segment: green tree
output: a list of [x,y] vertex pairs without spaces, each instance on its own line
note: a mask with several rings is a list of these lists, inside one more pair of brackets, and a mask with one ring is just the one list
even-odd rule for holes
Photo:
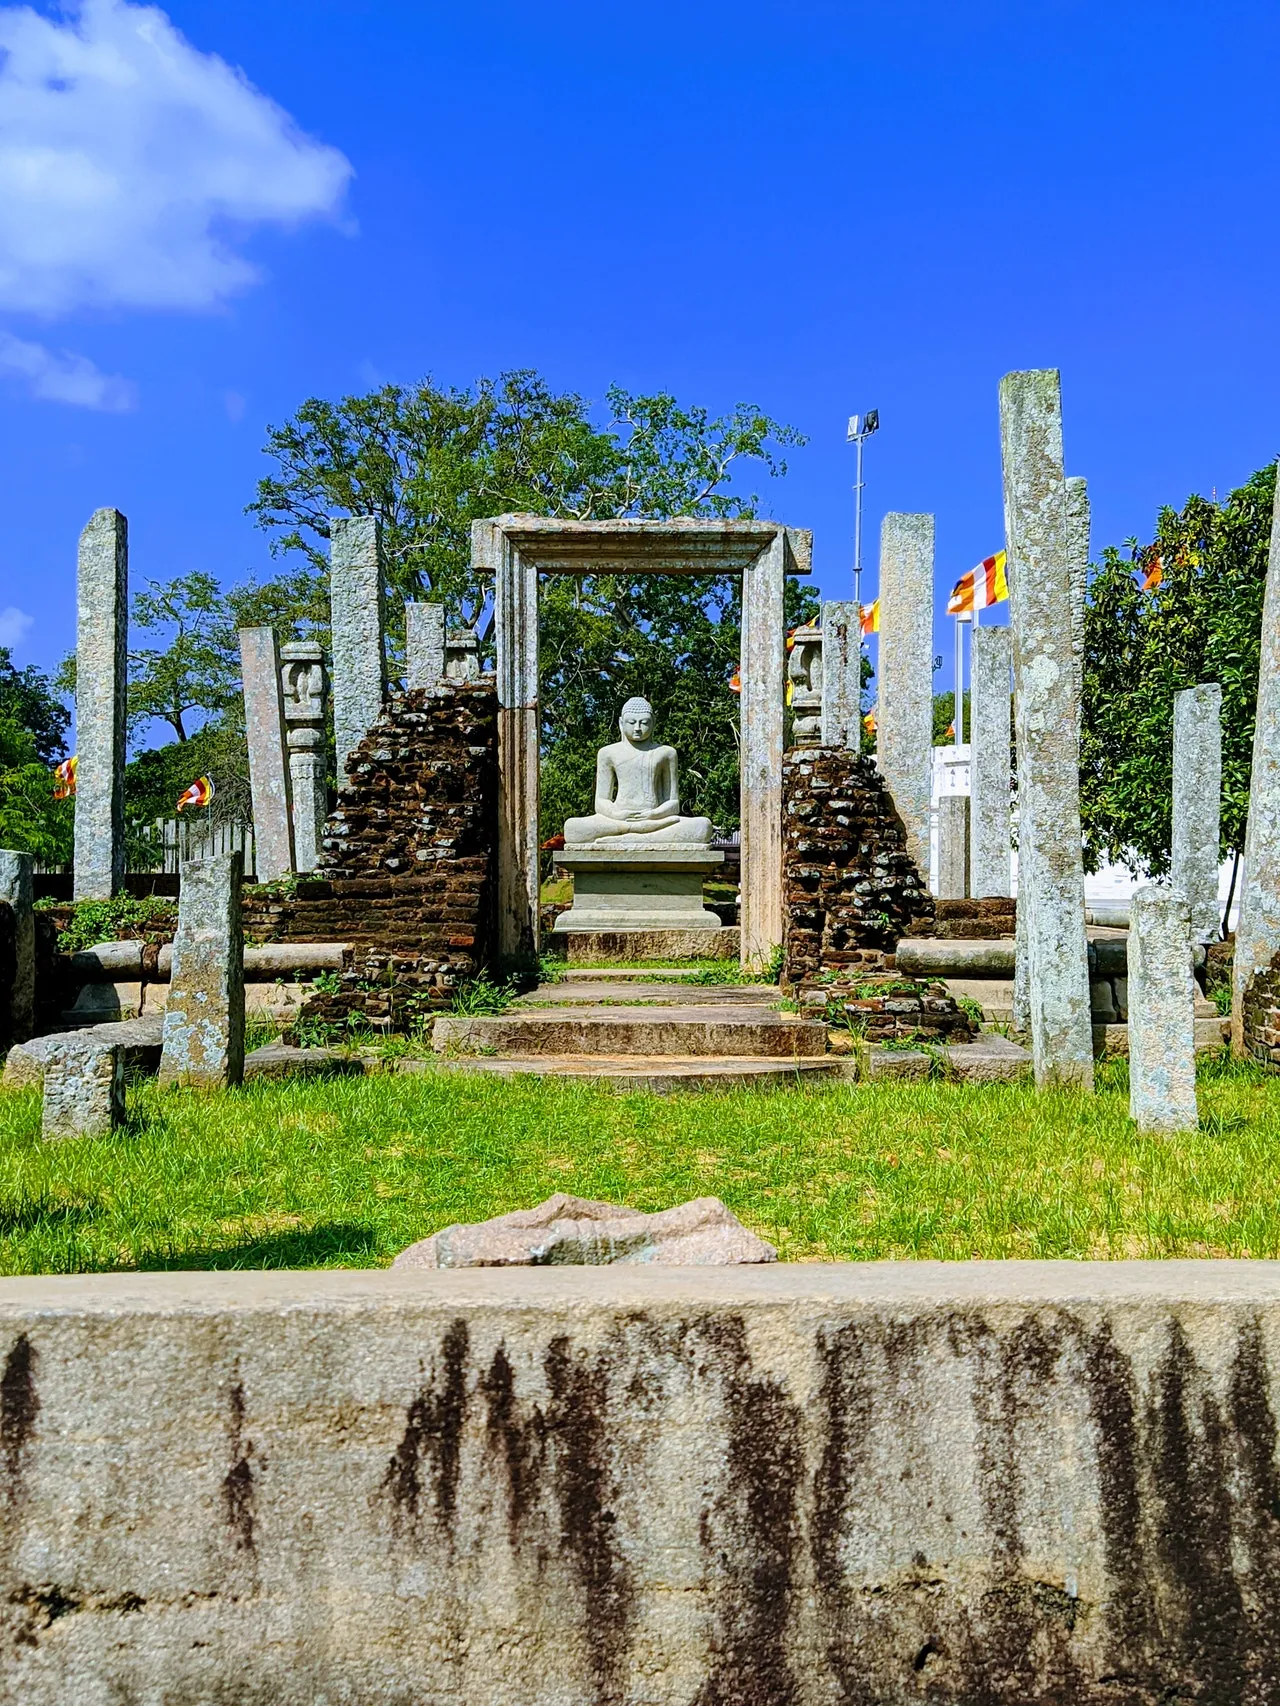
[[[732,484],[743,465],[785,475],[784,447],[803,443],[802,436],[746,404],[721,417],[680,406],[671,395],[635,396],[616,386],[608,391],[608,423],[594,426],[582,397],[556,394],[534,373],[518,372],[479,382],[473,391],[443,390],[428,380],[410,389],[392,386],[334,404],[310,399],[284,427],[270,429],[266,450],[277,470],[261,481],[250,511],[273,536],[272,552],[302,559],[322,601],[330,516],[370,512],[381,517],[391,590],[444,602],[452,624],[479,625],[491,606],[492,585],[471,570],[470,523],[483,515],[525,512],[585,519],[687,515],[751,517],[760,501]],[[597,746],[612,738],[620,703],[633,692],[652,699],[663,736],[682,750],[684,809],[706,813],[727,826],[737,822],[737,700],[728,683],[739,661],[739,588],[709,577],[550,577],[542,595],[543,805],[548,825],[589,807]],[[804,620],[818,608],[812,593],[788,586],[788,621]]]
[[[1170,862],[1173,695],[1202,682],[1219,682],[1223,690],[1223,776],[1222,849],[1224,856],[1242,849],[1247,815],[1259,663],[1260,628],[1275,487],[1275,467],[1262,468],[1221,504],[1193,495],[1180,510],[1163,508],[1150,546],[1108,547],[1092,578],[1086,612],[1081,768],[1081,806],[1087,856],[1091,869],[1106,860],[1127,863],[1136,873],[1165,874]],[[1147,592],[1141,583],[1158,564],[1160,581]]]
[[70,801],[54,800],[52,766],[66,754],[65,739],[69,717],[48,678],[35,665],[16,670],[8,648],[0,648],[0,845],[31,853],[46,863],[60,863],[71,857],[73,807]]

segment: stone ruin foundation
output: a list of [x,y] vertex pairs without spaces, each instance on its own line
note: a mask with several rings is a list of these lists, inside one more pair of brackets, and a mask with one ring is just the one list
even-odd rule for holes
[[247,902],[245,928],[259,940],[274,942],[332,941],[352,944],[335,991],[320,992],[309,998],[302,1019],[343,1026],[356,1013],[379,1027],[405,1029],[419,1016],[447,1005],[454,987],[478,975],[491,951],[497,804],[496,698],[491,681],[413,690],[392,699],[349,759],[337,806],[325,825],[320,868],[313,879],[298,879],[293,893],[261,891]]

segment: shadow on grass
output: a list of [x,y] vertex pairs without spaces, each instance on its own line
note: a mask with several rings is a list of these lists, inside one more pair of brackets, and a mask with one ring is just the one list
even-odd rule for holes
[[12,1237],[31,1232],[42,1227],[78,1228],[93,1219],[96,1211],[93,1205],[67,1202],[46,1195],[30,1196],[23,1193],[7,1200],[0,1199],[0,1238]]
[[135,1265],[139,1271],[206,1270],[306,1269],[331,1264],[341,1257],[369,1257],[376,1248],[376,1232],[371,1226],[348,1222],[327,1222],[308,1229],[300,1228],[235,1243],[154,1250],[140,1254]]

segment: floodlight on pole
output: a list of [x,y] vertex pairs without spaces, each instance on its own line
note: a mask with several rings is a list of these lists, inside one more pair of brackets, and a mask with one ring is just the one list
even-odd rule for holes
[[854,488],[855,502],[855,539],[854,584],[855,600],[861,616],[861,575],[863,467],[863,447],[866,439],[877,431],[880,423],[878,409],[870,409],[862,416],[854,415],[849,418],[847,432],[847,442],[854,443],[856,450],[856,475]]

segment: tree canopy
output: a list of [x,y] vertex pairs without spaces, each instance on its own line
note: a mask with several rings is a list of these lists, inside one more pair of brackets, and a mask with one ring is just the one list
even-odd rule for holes
[[[483,626],[493,589],[471,566],[470,523],[483,516],[517,511],[583,519],[688,515],[752,517],[760,500],[733,483],[744,465],[779,477],[787,471],[780,452],[804,439],[748,404],[714,419],[706,409],[682,407],[671,395],[635,396],[616,386],[607,392],[608,421],[596,426],[582,397],[554,393],[538,375],[522,370],[479,382],[472,391],[392,386],[335,403],[311,398],[284,427],[269,429],[266,451],[277,470],[261,480],[250,510],[272,537],[272,550],[314,578],[302,605],[317,629],[327,622],[327,541],[331,515],[372,513],[380,516],[392,592],[445,603],[450,625]],[[552,577],[542,593],[543,816],[550,827],[590,807],[596,748],[611,739],[620,705],[634,693],[651,699],[663,737],[681,750],[685,811],[707,814],[726,827],[737,823],[737,700],[728,683],[739,663],[740,589],[730,580],[641,576]],[[789,583],[788,620],[800,621],[816,611],[814,595]],[[389,625],[394,639],[400,625],[393,599]]]
[[49,863],[69,858],[72,834],[71,802],[54,800],[51,766],[64,756],[69,714],[58,698],[53,683],[33,664],[18,671],[7,648],[0,647],[0,845],[32,853]]
[[[1261,619],[1275,488],[1275,466],[1269,464],[1220,504],[1194,495],[1181,509],[1163,508],[1149,546],[1107,547],[1091,581],[1086,612],[1080,808],[1091,869],[1109,859],[1158,876],[1168,871],[1170,859],[1174,693],[1200,683],[1219,682],[1223,690],[1223,757],[1222,854],[1243,849],[1255,722]],[[1155,583],[1145,591],[1137,576]]]

